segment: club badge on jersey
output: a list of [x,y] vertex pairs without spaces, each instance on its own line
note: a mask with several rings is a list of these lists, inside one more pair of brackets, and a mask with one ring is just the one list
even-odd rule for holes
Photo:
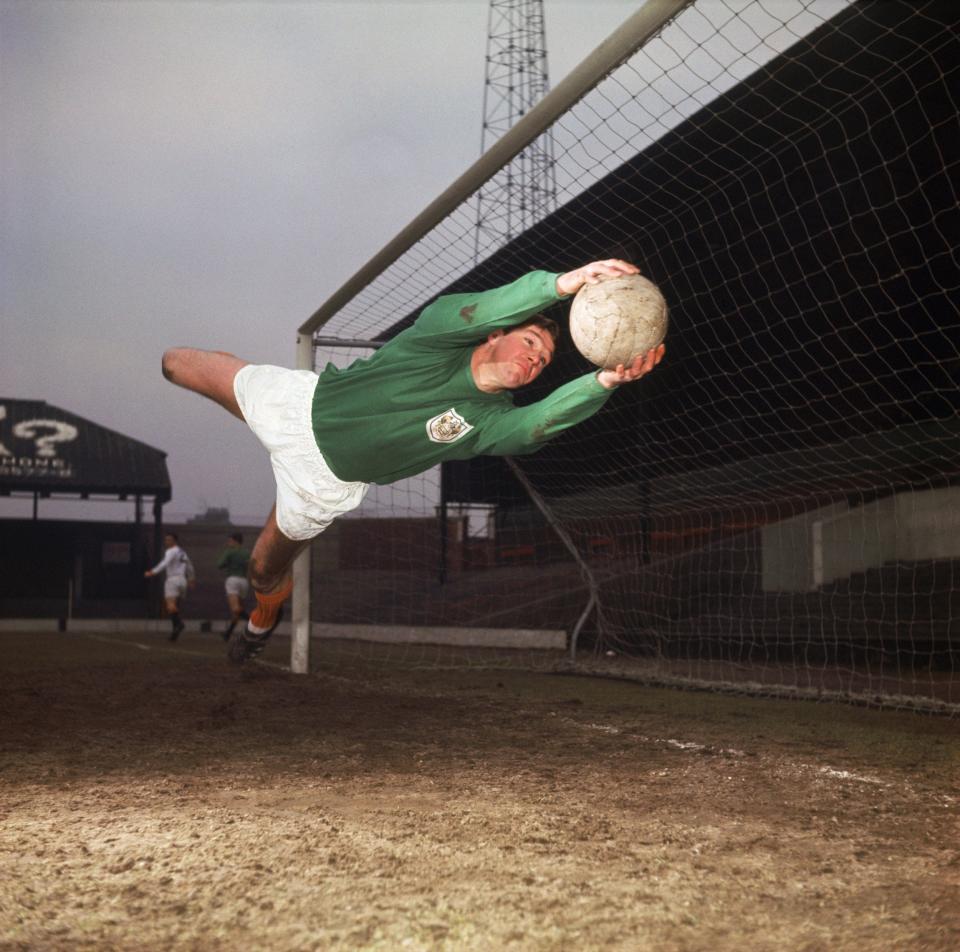
[[450,409],[432,418],[426,425],[427,433],[430,440],[437,443],[450,443],[462,437],[474,427],[455,411],[455,407]]

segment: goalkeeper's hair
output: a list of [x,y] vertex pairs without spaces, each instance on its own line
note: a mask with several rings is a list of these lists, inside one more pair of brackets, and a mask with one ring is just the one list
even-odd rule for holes
[[518,329],[526,326],[533,325],[537,326],[547,331],[551,336],[556,345],[559,341],[561,332],[559,324],[553,319],[538,313],[528,318],[513,328]]

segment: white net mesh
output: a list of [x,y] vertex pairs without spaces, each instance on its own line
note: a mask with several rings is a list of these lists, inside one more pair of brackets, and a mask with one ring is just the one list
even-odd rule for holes
[[[519,463],[539,506],[502,460],[476,460],[372,491],[360,519],[344,519],[319,547],[314,618],[349,625],[548,629],[578,632],[578,664],[667,681],[856,697],[908,705],[952,708],[959,704],[956,572],[960,565],[957,264],[957,34],[950,2],[708,1],[686,9],[554,124],[558,209],[506,246],[484,246],[475,265],[476,207],[469,199],[365,288],[321,329],[324,335],[350,339],[389,338],[440,292],[492,288],[535,268],[561,272],[597,258],[626,257],[661,286],[672,308],[667,360],[654,374],[614,395],[602,412]],[[587,368],[567,343],[525,403]],[[442,663],[441,648],[406,646],[404,659]],[[317,348],[317,365],[346,362],[364,353]]]

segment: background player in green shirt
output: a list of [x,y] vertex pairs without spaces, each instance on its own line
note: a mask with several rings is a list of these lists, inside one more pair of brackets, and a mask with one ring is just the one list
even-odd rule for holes
[[663,345],[615,369],[592,371],[561,386],[541,401],[522,407],[514,406],[510,392],[535,380],[553,358],[558,330],[555,323],[538,312],[606,276],[639,273],[634,264],[610,258],[561,274],[535,271],[504,287],[488,291],[442,296],[425,308],[416,322],[374,353],[342,370],[330,365],[321,373],[252,364],[227,353],[174,347],[163,355],[163,375],[170,381],[212,399],[248,424],[269,452],[277,485],[276,503],[252,550],[249,576],[258,603],[244,629],[233,634],[227,655],[238,663],[259,653],[279,620],[281,607],[292,591],[292,564],[297,554],[336,517],[359,505],[370,483],[385,484],[421,472],[443,461],[485,455],[519,455],[534,452],[546,441],[598,411],[617,386],[640,379],[662,360]]
[[249,584],[247,576],[250,559],[250,552],[242,546],[243,538],[242,533],[236,532],[229,535],[226,546],[219,556],[217,566],[225,575],[225,591],[231,616],[230,624],[223,633],[224,640],[229,640],[237,623],[241,618],[246,621],[249,617],[244,609],[244,599],[248,596]]

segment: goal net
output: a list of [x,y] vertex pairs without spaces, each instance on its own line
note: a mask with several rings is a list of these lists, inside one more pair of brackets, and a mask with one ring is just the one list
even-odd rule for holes
[[[957,293],[958,36],[951,2],[708,0],[687,5],[549,126],[557,202],[519,236],[478,238],[475,191],[339,308],[317,331],[314,366],[342,365],[371,353],[321,341],[387,341],[439,294],[496,287],[536,268],[559,272],[608,256],[631,260],[663,289],[672,313],[665,361],[653,374],[615,393],[601,412],[528,457],[454,463],[390,487],[374,487],[357,515],[340,520],[314,546],[313,619],[328,639],[314,648],[323,664],[392,640],[390,663],[459,663],[515,656],[666,683],[846,698],[906,706],[956,709],[958,704],[960,523]],[[589,367],[566,339],[548,371],[517,402],[535,400]],[[567,304],[550,314],[565,323]]]

